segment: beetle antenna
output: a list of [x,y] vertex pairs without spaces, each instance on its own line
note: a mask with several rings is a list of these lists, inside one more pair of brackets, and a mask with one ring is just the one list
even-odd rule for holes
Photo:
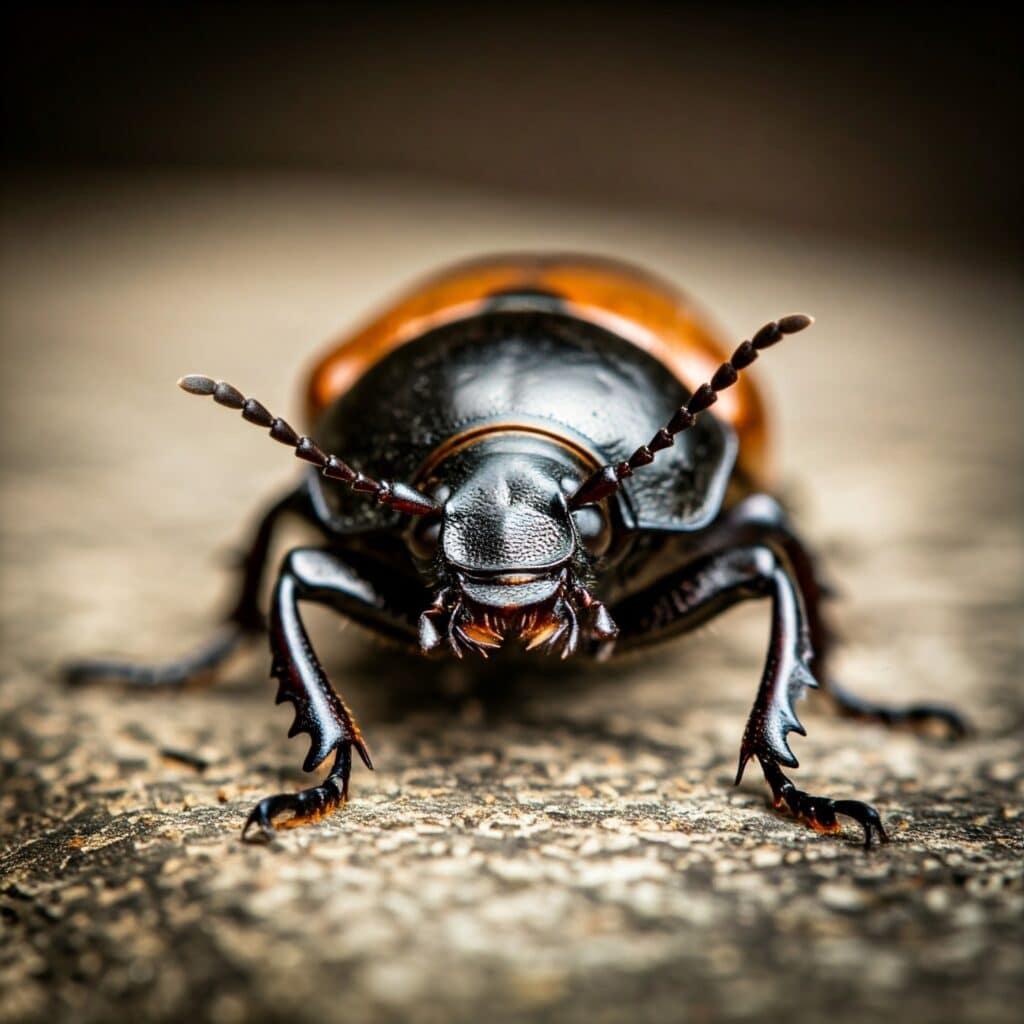
[[371,495],[383,506],[414,516],[428,516],[440,514],[441,508],[433,499],[410,486],[399,482],[377,481],[357,471],[335,455],[326,453],[308,436],[301,436],[284,420],[274,416],[256,399],[246,397],[229,383],[201,375],[186,375],[177,382],[179,387],[191,394],[199,396],[212,396],[215,402],[228,408],[239,410],[246,421],[268,429],[271,437],[281,443],[294,448],[296,456],[317,467],[326,478],[351,486],[354,491]]
[[618,492],[623,480],[633,475],[635,470],[654,461],[657,452],[672,446],[676,435],[690,428],[698,416],[717,401],[718,393],[732,386],[738,379],[739,373],[757,359],[760,351],[777,343],[785,336],[802,331],[813,323],[813,317],[801,314],[792,314],[769,323],[758,330],[751,340],[742,342],[728,361],[720,365],[710,381],[701,385],[692,395],[686,404],[679,408],[665,427],[659,430],[647,444],[641,446],[626,460],[615,465],[607,464],[596,471],[584,481],[567,502],[570,510],[594,504]]

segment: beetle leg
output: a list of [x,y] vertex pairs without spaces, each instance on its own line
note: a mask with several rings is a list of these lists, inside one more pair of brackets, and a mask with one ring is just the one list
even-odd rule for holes
[[159,688],[180,687],[194,682],[210,680],[246,638],[263,631],[265,625],[258,603],[261,586],[270,546],[276,526],[286,514],[307,515],[308,499],[304,486],[287,494],[268,509],[259,522],[240,565],[242,578],[237,597],[222,626],[210,640],[192,652],[163,665],[142,665],[120,660],[94,659],[77,660],[63,667],[63,676],[68,683],[77,684],[101,681],[116,682],[137,688]]
[[282,794],[264,799],[252,810],[243,830],[243,839],[255,824],[264,838],[272,836],[275,828],[289,827],[311,820],[319,820],[347,800],[353,747],[370,770],[374,765],[353,714],[332,687],[313,648],[298,609],[300,600],[324,604],[387,635],[414,645],[417,634],[414,616],[402,611],[394,595],[386,596],[339,553],[321,549],[301,548],[289,553],[281,571],[272,601],[269,627],[273,673],[279,683],[276,702],[292,701],[296,715],[288,736],[308,732],[312,742],[302,768],[310,773],[333,752],[336,759],[324,783],[296,793]]
[[915,703],[904,705],[888,705],[865,699],[841,686],[831,677],[827,677],[824,688],[842,715],[877,722],[889,727],[908,727],[912,729],[928,729],[937,724],[953,740],[962,739],[968,735],[968,724],[961,714],[954,709],[941,704]]
[[838,832],[837,814],[849,815],[863,825],[869,843],[873,827],[885,838],[884,830],[874,808],[856,801],[836,801],[798,791],[782,773],[780,766],[794,768],[799,765],[787,742],[789,732],[806,735],[793,707],[808,687],[818,686],[809,668],[812,652],[807,617],[788,565],[770,548],[760,544],[710,553],[611,609],[620,630],[619,648],[626,649],[696,627],[745,599],[771,598],[772,610],[770,642],[758,695],[745,727],[736,780],[738,784],[750,757],[756,757],[772,790],[776,806],[786,806],[795,816],[821,831]]
[[849,691],[836,682],[829,671],[829,659],[837,639],[823,607],[831,589],[822,583],[817,561],[794,531],[781,505],[769,495],[755,494],[742,501],[723,518],[720,528],[733,543],[765,543],[781,552],[791,567],[806,610],[811,643],[814,652],[813,667],[822,687],[842,714],[895,727],[928,728],[938,724],[951,738],[961,738],[967,734],[967,726],[961,715],[953,709],[939,704],[921,703],[894,706],[869,701]]
[[286,495],[268,510],[258,525],[248,550],[242,560],[242,580],[236,600],[228,616],[228,621],[236,624],[248,633],[261,633],[267,626],[259,607],[259,600],[270,547],[275,529],[284,515],[293,514],[311,522],[315,521],[306,484],[296,490]]
[[874,830],[882,842],[888,842],[889,837],[876,810],[868,804],[853,800],[836,800],[814,796],[796,788],[775,762],[762,762],[762,770],[772,790],[774,805],[777,809],[786,808],[792,816],[804,822],[817,831],[827,833],[836,833],[840,831],[837,815],[849,817],[859,823],[864,830],[865,848],[870,848]]
[[260,838],[271,839],[276,829],[293,828],[306,823],[319,821],[347,802],[352,759],[351,744],[345,743],[338,747],[333,764],[327,776],[321,784],[294,793],[280,794],[262,799],[251,812],[243,828],[242,839],[247,838],[250,828],[258,826]]
[[212,681],[216,673],[239,647],[244,637],[243,631],[234,623],[227,623],[199,647],[172,661],[156,665],[142,664],[112,659],[80,659],[62,666],[62,676],[69,685],[78,685],[99,682],[108,682],[139,689],[159,689],[180,688],[190,684]]

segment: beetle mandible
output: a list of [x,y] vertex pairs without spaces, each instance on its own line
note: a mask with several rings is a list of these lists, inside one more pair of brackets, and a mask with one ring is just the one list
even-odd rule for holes
[[[347,801],[353,749],[371,769],[370,755],[354,716],[328,680],[303,625],[300,602],[325,604],[378,634],[426,654],[483,655],[509,644],[566,656],[607,657],[690,630],[741,601],[765,598],[771,603],[770,645],[759,688],[742,737],[736,781],[756,758],[778,806],[821,832],[838,832],[840,814],[861,824],[866,844],[887,838],[881,817],[868,803],[812,795],[795,787],[782,769],[798,767],[786,736],[805,733],[792,706],[808,687],[827,686],[841,710],[891,724],[939,719],[955,734],[964,730],[956,713],[938,706],[883,707],[853,696],[832,684],[827,667],[831,643],[815,561],[770,490],[769,441],[762,399],[744,371],[770,346],[810,325],[806,315],[788,315],[761,328],[730,355],[688,299],[663,281],[629,265],[588,256],[526,255],[482,259],[452,267],[421,284],[362,330],[331,348],[309,378],[306,410],[315,438],[303,435],[228,383],[197,375],[183,377],[179,386],[236,411],[311,465],[303,481],[266,511],[247,550],[237,599],[215,639],[187,657],[158,668],[91,660],[68,667],[72,681],[106,677],[145,687],[178,685],[215,671],[244,638],[268,632],[279,701],[292,701],[296,714],[289,736],[306,731],[313,741],[303,766],[309,773],[333,754],[330,770],[320,785],[260,800],[246,822],[243,836],[322,817]],[[257,601],[274,529],[289,514],[318,527],[324,544],[290,550],[280,569],[266,620]]]

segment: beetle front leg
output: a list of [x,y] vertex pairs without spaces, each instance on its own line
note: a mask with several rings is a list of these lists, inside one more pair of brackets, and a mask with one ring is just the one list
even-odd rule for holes
[[796,817],[819,831],[838,832],[837,814],[851,817],[863,827],[867,846],[875,830],[882,840],[888,839],[875,809],[858,801],[836,801],[797,790],[783,773],[781,766],[794,768],[799,765],[786,740],[790,732],[806,735],[793,707],[808,687],[818,685],[809,667],[813,654],[806,614],[789,567],[768,546],[754,545],[709,554],[611,609],[620,629],[620,648],[626,649],[694,628],[742,600],[771,598],[772,608],[770,643],[758,694],[744,731],[736,781],[738,785],[749,759],[756,757],[771,788],[776,807],[784,806]]
[[312,646],[298,608],[300,600],[323,604],[413,645],[417,636],[413,619],[399,609],[393,595],[390,599],[340,555],[323,549],[293,549],[282,568],[272,602],[269,627],[273,674],[280,682],[276,702],[292,701],[296,713],[289,737],[304,731],[311,736],[311,745],[302,769],[313,772],[333,751],[336,757],[325,782],[299,792],[272,796],[258,802],[243,828],[243,839],[255,825],[264,839],[272,836],[275,828],[293,827],[304,822],[319,820],[347,801],[353,747],[370,770],[373,766],[367,746],[350,710],[331,685]]
[[763,543],[778,549],[790,565],[805,608],[812,647],[814,652],[813,668],[822,688],[842,714],[895,727],[925,728],[938,725],[953,738],[961,738],[967,734],[967,726],[962,716],[954,709],[943,705],[924,702],[896,705],[883,704],[860,697],[838,684],[830,672],[831,656],[836,644],[836,635],[829,622],[825,607],[831,589],[822,583],[817,560],[796,532],[779,502],[767,494],[754,494],[745,499],[728,512],[713,530],[716,539],[731,538],[732,543]]

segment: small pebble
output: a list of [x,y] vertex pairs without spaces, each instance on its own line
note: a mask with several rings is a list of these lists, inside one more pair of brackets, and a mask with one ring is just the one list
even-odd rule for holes
[[817,894],[822,903],[830,909],[842,912],[857,912],[863,910],[867,905],[868,901],[864,893],[854,886],[841,883],[828,883],[819,887]]
[[782,863],[782,854],[779,849],[771,847],[764,847],[756,849],[753,853],[751,859],[754,867],[760,868],[773,867]]

